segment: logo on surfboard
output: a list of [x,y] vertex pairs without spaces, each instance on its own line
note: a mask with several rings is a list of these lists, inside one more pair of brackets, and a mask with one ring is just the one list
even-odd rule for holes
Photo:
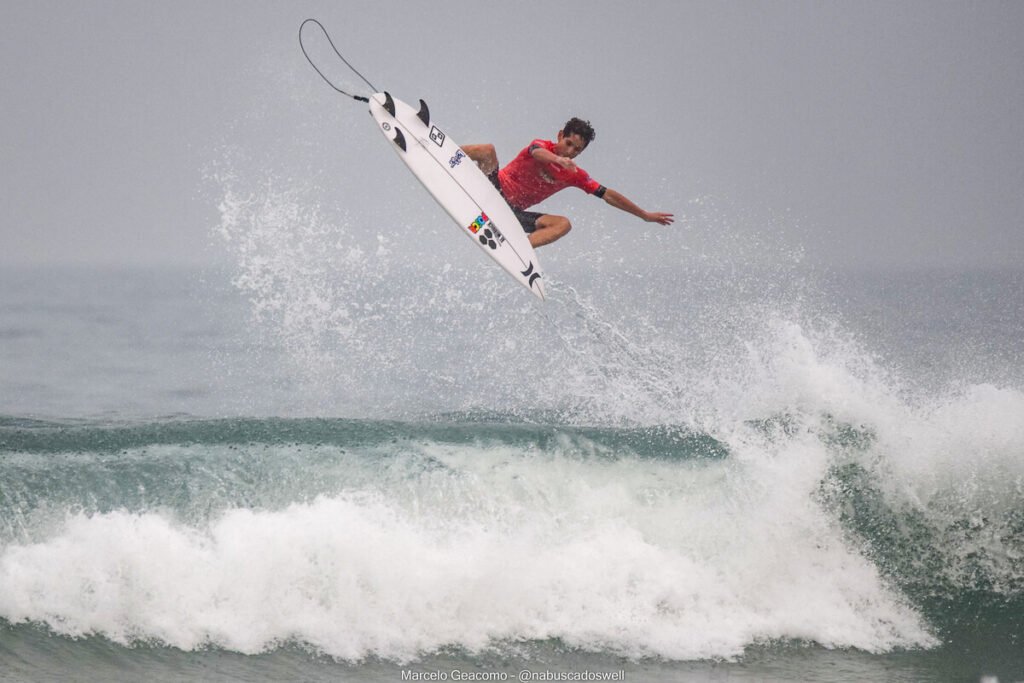
[[437,128],[436,126],[432,126],[431,130],[428,137],[440,147],[442,147],[444,143],[446,137],[444,133]]
[[487,226],[479,237],[480,242],[494,251],[501,244],[505,243],[505,238],[493,223],[489,222],[488,221]]
[[459,148],[454,156],[449,159],[449,166],[454,169],[457,166],[466,158],[466,154]]
[[483,233],[478,236],[481,243],[493,250],[497,248],[499,244],[505,242],[504,238],[494,225],[489,223],[489,227],[484,229]]
[[[487,246],[492,250],[496,249],[501,244],[505,242],[505,238],[495,225],[490,220],[486,214],[482,212],[467,228],[473,233],[477,234],[482,245]],[[483,229],[482,233],[479,232]]]
[[485,213],[481,213],[471,224],[468,228],[471,232],[475,234],[490,220]]
[[541,278],[541,274],[538,272],[534,272],[534,265],[531,260],[526,270],[520,272],[524,277],[528,278],[528,283],[531,288],[533,287],[535,281]]

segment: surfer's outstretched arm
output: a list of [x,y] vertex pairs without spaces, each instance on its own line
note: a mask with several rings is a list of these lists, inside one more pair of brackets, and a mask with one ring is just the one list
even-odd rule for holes
[[668,225],[674,222],[674,214],[657,212],[649,212],[642,209],[628,198],[612,189],[607,189],[604,194],[603,198],[609,204],[614,207],[632,214],[639,217],[647,222],[654,222],[664,225]]

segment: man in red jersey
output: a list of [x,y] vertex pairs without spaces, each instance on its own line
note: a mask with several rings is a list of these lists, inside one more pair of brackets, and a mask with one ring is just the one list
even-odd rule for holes
[[553,242],[569,232],[571,225],[566,217],[546,214],[525,210],[567,187],[574,186],[605,200],[608,204],[651,222],[668,225],[674,221],[674,214],[645,211],[621,194],[602,185],[593,179],[573,161],[596,136],[589,122],[573,117],[558,133],[557,142],[538,139],[521,151],[513,161],[500,170],[494,145],[464,145],[462,149],[488,176],[508,202],[528,235],[532,246],[537,247]]

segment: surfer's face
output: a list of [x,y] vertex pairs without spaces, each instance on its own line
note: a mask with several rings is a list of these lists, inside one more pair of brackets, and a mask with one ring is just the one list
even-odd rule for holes
[[555,146],[555,153],[561,156],[567,157],[573,159],[585,149],[586,144],[579,134],[573,133],[565,136],[561,130],[558,135],[558,140]]

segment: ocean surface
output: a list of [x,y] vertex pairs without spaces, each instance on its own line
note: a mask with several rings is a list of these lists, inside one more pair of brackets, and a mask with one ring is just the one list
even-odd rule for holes
[[227,198],[218,233],[233,263],[217,269],[0,268],[0,681],[563,680],[695,681],[1024,681],[1024,270],[810,271],[798,263],[742,265],[690,258],[673,267],[562,258],[549,247],[548,302],[540,303],[468,247],[434,268],[417,270],[387,248],[341,249],[327,227],[278,216],[303,233],[282,235],[247,202]]

